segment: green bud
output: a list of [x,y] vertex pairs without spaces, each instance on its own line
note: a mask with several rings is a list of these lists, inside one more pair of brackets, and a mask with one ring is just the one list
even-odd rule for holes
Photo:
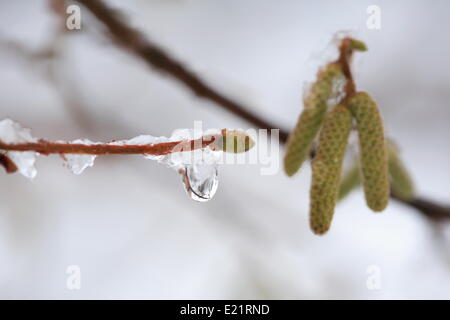
[[219,142],[216,144],[218,148],[223,150],[224,152],[235,153],[241,153],[246,152],[252,148],[255,144],[254,140],[249,136],[246,132],[238,130],[230,130],[222,129],[222,139],[219,139]]

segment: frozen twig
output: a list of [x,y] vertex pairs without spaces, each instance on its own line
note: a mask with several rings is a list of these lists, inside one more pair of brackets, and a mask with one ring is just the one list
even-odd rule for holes
[[106,144],[88,144],[78,143],[56,142],[51,142],[41,139],[37,142],[17,143],[5,143],[0,140],[0,149],[6,151],[31,151],[46,155],[51,154],[74,154],[95,155],[118,154],[134,154],[157,155],[166,155],[175,152],[191,151],[207,147],[217,149],[214,142],[222,135],[210,135],[198,139],[179,141],[167,142],[143,145],[115,145],[114,142]]
[[156,137],[148,135],[141,135],[128,140],[114,140],[108,143],[95,142],[85,139],[78,139],[70,142],[64,141],[51,142],[33,137],[29,129],[23,128],[20,124],[9,119],[0,121],[0,166],[4,166],[6,173],[12,173],[17,171],[28,178],[33,179],[37,173],[35,166],[36,158],[40,155],[59,154],[64,161],[64,165],[76,174],[81,174],[85,169],[94,165],[95,158],[99,155],[115,154],[119,155],[138,154],[147,159],[154,160],[166,166],[175,170],[182,175],[182,180],[186,191],[191,198],[198,201],[207,201],[213,197],[217,189],[218,183],[218,165],[221,159],[222,152],[235,153],[245,152],[254,146],[255,142],[246,132],[238,130],[217,130],[213,129],[205,131],[201,130],[179,129],[175,130],[170,137]]

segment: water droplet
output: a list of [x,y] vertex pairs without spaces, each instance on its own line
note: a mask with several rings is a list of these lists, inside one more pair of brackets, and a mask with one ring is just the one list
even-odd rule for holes
[[179,170],[183,177],[183,184],[187,193],[192,199],[197,201],[204,202],[210,200],[214,195],[217,190],[219,181],[218,178],[218,168],[217,164],[208,164],[200,163],[202,164],[197,164],[186,166],[186,168]]

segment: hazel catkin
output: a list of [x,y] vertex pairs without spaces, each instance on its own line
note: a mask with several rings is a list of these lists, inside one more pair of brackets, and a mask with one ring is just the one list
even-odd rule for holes
[[339,104],[327,113],[319,137],[319,142],[315,156],[312,162],[312,184],[310,192],[310,226],[314,233],[319,234],[323,234],[328,231],[331,223],[339,191],[342,164],[347,144],[348,139],[352,126],[352,117],[350,112],[345,105]]
[[336,81],[346,81],[339,64],[333,63],[328,65],[318,73],[317,81],[311,87],[304,101],[304,109],[299,118],[296,125],[290,134],[287,142],[284,160],[284,170],[288,176],[294,175],[299,169],[308,156],[313,142],[318,133],[328,107],[328,100],[333,97]]
[[386,144],[381,116],[375,101],[365,92],[358,92],[348,101],[348,106],[356,120],[359,142],[360,164],[364,191],[367,205],[374,211],[380,211],[384,210],[388,203],[390,192],[388,173],[387,155]]

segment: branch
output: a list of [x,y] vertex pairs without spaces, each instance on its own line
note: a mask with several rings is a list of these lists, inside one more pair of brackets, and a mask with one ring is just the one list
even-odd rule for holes
[[406,205],[414,208],[425,215],[427,217],[433,220],[438,221],[444,221],[450,218],[450,207],[448,206],[441,205],[431,200],[421,197],[416,197],[408,201],[396,196],[395,194],[391,194],[391,198],[397,201]]
[[[124,47],[150,65],[160,71],[173,77],[182,83],[194,93],[198,96],[214,102],[219,106],[228,111],[260,128],[267,129],[277,128],[277,126],[263,119],[257,113],[252,113],[248,107],[242,105],[214,89],[196,75],[184,65],[172,57],[161,48],[146,38],[142,33],[126,24],[120,17],[120,13],[116,10],[109,8],[102,0],[76,0],[84,5],[100,21],[106,26],[109,31],[112,38],[119,44]],[[450,207],[442,206],[426,199],[418,198],[408,201],[392,196],[392,198],[408,206],[417,210],[426,216],[432,219],[450,219]],[[345,51],[345,55],[340,55],[341,63],[346,60],[345,66],[349,66],[348,61],[350,56],[347,50],[342,50],[341,46],[341,52]],[[288,135],[288,131],[280,130],[279,138],[282,143],[286,143]],[[348,67],[347,75],[348,79],[352,79]],[[355,90],[350,88],[346,90]]]
[[0,153],[0,166],[3,166],[6,172],[9,173],[13,173],[17,171],[18,169],[15,163],[6,155],[2,153]]
[[214,142],[222,135],[209,135],[199,139],[159,143],[155,144],[139,145],[125,145],[103,144],[60,143],[41,140],[37,142],[17,143],[10,144],[0,141],[0,150],[9,151],[32,151],[46,155],[54,153],[63,154],[86,154],[95,155],[118,154],[135,154],[158,155],[166,155],[175,152],[180,152],[191,151],[207,147],[217,150],[218,148]]

